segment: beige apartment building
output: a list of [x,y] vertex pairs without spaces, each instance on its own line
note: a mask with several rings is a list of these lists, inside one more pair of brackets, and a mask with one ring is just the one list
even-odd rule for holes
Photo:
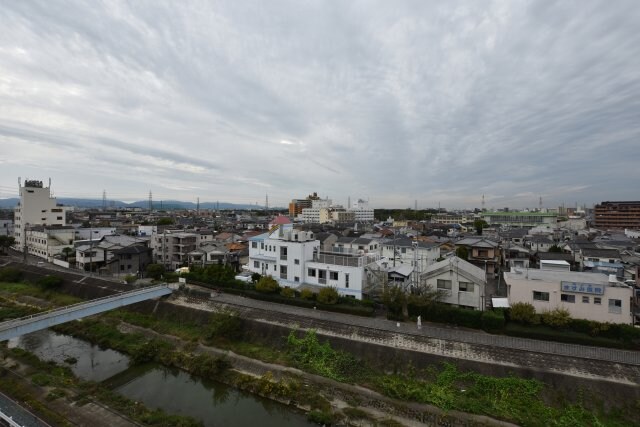
[[509,303],[531,303],[538,313],[559,308],[567,309],[573,318],[603,322],[632,324],[631,302],[633,293],[633,289],[612,279],[605,274],[554,270],[520,269],[513,268],[510,272],[504,273],[505,282],[507,286]]

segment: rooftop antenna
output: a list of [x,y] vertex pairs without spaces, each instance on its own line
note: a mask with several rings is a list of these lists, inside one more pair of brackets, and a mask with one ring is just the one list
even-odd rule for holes
[[103,190],[102,199],[102,210],[105,211],[107,207],[106,192],[106,190]]
[[266,193],[265,202],[265,209],[268,210],[269,210],[268,194],[269,193]]
[[20,190],[22,185],[21,184],[21,177],[18,177],[18,182],[19,186],[18,184],[19,189],[18,187],[19,191],[18,193],[20,196]]
[[539,210],[542,211],[542,198],[540,195],[539,200]]
[[148,199],[148,209],[150,213],[152,210],[153,203],[152,202],[152,192],[150,189]]
[[49,184],[49,188],[51,188],[51,180],[50,176],[48,180]]
[[350,209],[351,207],[351,199],[349,195],[348,198],[347,209]]
[[417,211],[417,198],[414,202],[414,211]]
[[200,204],[199,197],[197,199],[196,213],[199,215]]
[[483,193],[482,197],[482,201],[481,203],[482,207],[482,211],[485,211],[485,196]]

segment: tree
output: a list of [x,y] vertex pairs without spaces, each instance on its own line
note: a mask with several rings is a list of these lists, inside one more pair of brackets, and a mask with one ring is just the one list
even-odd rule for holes
[[337,303],[339,295],[335,287],[327,287],[320,289],[317,296],[317,300],[319,303],[332,305]]
[[1,235],[3,236],[0,236],[0,248],[2,249],[2,253],[6,253],[6,250],[15,244],[15,238],[12,236]]
[[467,247],[463,246],[459,246],[456,250],[456,256],[459,258],[464,260],[468,260],[468,251]]
[[251,280],[254,284],[258,282],[261,278],[262,277],[261,274],[254,272],[251,276]]
[[300,292],[300,297],[303,299],[308,300],[312,300],[314,296],[314,293],[309,289],[302,289]]
[[256,283],[256,290],[260,292],[267,293],[274,293],[278,291],[279,287],[278,282],[270,276],[264,276]]
[[554,328],[562,328],[569,324],[570,320],[571,320],[570,313],[567,309],[561,308],[557,308],[550,311],[546,311],[541,314],[542,320],[543,323]]
[[64,257],[65,261],[68,261],[69,256],[73,253],[74,253],[74,249],[70,247],[64,247],[61,251]]
[[170,217],[162,217],[157,221],[157,225],[173,225],[174,223],[174,219]]
[[57,289],[63,285],[64,281],[61,277],[52,275],[47,275],[37,280],[37,284],[43,288],[47,290],[53,289]]
[[159,264],[149,264],[146,268],[146,272],[147,276],[153,278],[151,279],[159,280],[162,276],[165,271],[165,267]]
[[554,244],[549,248],[549,252],[554,253],[561,253],[563,252],[561,248],[556,244]]
[[477,235],[482,235],[482,229],[488,227],[488,223],[485,221],[481,219],[476,219],[473,224],[476,231]]

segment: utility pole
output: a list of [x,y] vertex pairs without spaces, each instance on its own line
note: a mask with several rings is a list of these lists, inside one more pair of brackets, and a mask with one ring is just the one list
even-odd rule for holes
[[199,197],[198,196],[197,201],[196,214],[199,215],[200,203]]
[[92,269],[93,271],[92,260],[93,256],[92,255],[93,251],[92,240],[92,227],[90,223],[90,248],[89,252],[90,258],[90,262],[89,275],[92,276]]
[[106,211],[107,206],[106,191],[107,190],[103,190],[102,199],[102,210],[105,211]]
[[148,208],[150,214],[152,211],[153,204],[152,201],[152,193],[150,189],[148,199]]

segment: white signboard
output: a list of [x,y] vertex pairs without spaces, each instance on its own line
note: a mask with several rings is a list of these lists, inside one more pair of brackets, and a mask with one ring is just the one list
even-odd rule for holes
[[604,295],[604,291],[605,285],[601,284],[596,284],[575,282],[561,281],[561,291],[565,292],[584,293],[598,295]]

